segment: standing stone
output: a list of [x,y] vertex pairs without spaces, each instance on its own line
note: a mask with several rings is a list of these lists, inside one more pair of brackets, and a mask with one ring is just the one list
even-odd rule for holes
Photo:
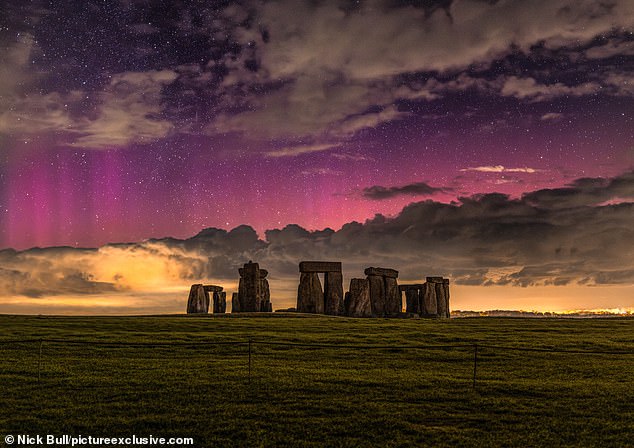
[[224,314],[226,311],[226,292],[217,292],[213,291],[213,314]]
[[372,317],[372,311],[370,297],[370,283],[368,279],[353,278],[350,282],[349,290],[346,294],[347,297],[345,311],[346,315],[352,317]]
[[449,279],[443,279],[443,286],[445,295],[446,311],[446,317],[450,319],[450,306],[449,301],[450,297],[449,290]]
[[[260,307],[260,311],[265,312],[270,312],[271,305],[270,296],[270,290],[268,280],[262,277],[260,279],[260,288],[261,298]],[[260,270],[261,273],[264,270]]]
[[344,315],[343,290],[343,277],[341,272],[326,272],[324,280],[324,310],[326,315]]
[[261,310],[260,271],[258,263],[249,262],[249,263],[244,264],[241,274],[241,288],[239,288],[240,300],[240,306],[241,312],[257,312]]
[[422,294],[422,314],[425,316],[437,316],[438,312],[436,294],[435,283],[426,282],[423,286]]
[[396,315],[402,312],[402,296],[397,283],[397,279],[393,277],[383,277],[385,285],[385,315]]
[[369,285],[370,299],[372,316],[381,317],[385,316],[385,290],[384,281],[382,276],[372,275],[368,275],[367,278]]
[[239,294],[234,292],[232,295],[232,308],[231,313],[239,313],[240,311],[240,307]]
[[243,270],[241,267],[239,270],[240,276],[238,288],[238,304],[239,304],[237,313],[238,312],[245,312],[246,310],[246,305],[245,301],[246,295],[246,289],[244,280],[242,276],[243,274]]
[[406,312],[411,313],[420,314],[421,312],[419,297],[419,289],[414,287],[405,289],[406,303]]
[[312,273],[300,273],[300,283],[298,287],[297,306],[297,311],[301,313],[309,313],[324,314],[324,296],[318,274],[310,272]]
[[189,295],[188,299],[187,310],[187,314],[208,313],[209,307],[209,294],[205,290],[203,284],[195,284],[191,286]]
[[445,293],[444,285],[441,283],[433,283],[436,292],[437,306],[437,312],[438,316],[443,318],[447,317],[447,303]]

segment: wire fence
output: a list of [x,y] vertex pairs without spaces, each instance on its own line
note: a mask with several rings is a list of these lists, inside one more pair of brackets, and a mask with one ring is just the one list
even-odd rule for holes
[[[595,357],[630,360],[634,355],[634,350],[594,350],[544,348],[480,343],[429,345],[333,344],[327,343],[275,341],[252,338],[235,340],[155,341],[151,342],[86,340],[50,338],[34,338],[18,340],[1,340],[0,345],[5,363],[12,361],[8,353],[25,346],[30,347],[29,352],[14,356],[14,361],[36,358],[37,369],[23,369],[12,372],[14,376],[29,377],[41,384],[45,371],[49,379],[58,374],[68,376],[68,368],[63,365],[78,366],[75,374],[82,377],[108,375],[108,368],[121,372],[121,361],[132,370],[142,371],[144,362],[152,358],[168,358],[182,361],[183,365],[195,358],[199,361],[212,361],[218,364],[231,363],[234,367],[246,370],[246,380],[250,384],[256,376],[254,365],[258,361],[261,368],[274,369],[292,376],[293,369],[310,372],[315,369],[315,363],[327,364],[336,370],[343,369],[346,363],[355,358],[354,368],[373,368],[377,363],[395,362],[393,369],[398,369],[399,358],[405,358],[407,353],[414,358],[406,359],[408,368],[419,368],[423,365],[435,365],[440,370],[448,365],[469,363],[469,386],[474,389],[487,378],[481,375],[481,367],[489,365],[504,369],[504,360],[500,356],[519,355],[530,355],[534,360],[543,355],[553,355],[583,357]],[[155,349],[141,354],[136,351],[118,356],[118,350]],[[362,353],[375,353],[366,363]],[[78,352],[71,347],[85,347],[83,352]],[[321,351],[328,351],[322,358],[316,354]],[[299,351],[299,355],[293,356],[288,350]],[[569,365],[569,363],[556,363],[557,367]],[[466,380],[463,368],[460,376]],[[44,358],[48,362],[45,369]],[[513,367],[509,362],[509,372]],[[580,364],[576,358],[574,364]],[[440,368],[437,363],[444,363]]]

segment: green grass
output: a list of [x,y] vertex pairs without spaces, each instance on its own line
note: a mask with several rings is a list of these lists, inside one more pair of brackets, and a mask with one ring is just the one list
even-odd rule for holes
[[[385,447],[414,446],[634,446],[634,319],[589,319],[585,320],[489,318],[438,320],[410,320],[276,317],[223,318],[203,317],[56,317],[0,316],[0,441],[7,434],[54,434],[61,435],[194,437],[195,446],[378,446]],[[566,350],[631,352],[628,356],[512,351],[486,345]],[[101,345],[43,342],[40,360],[38,342],[6,344],[1,341],[43,338],[114,343]],[[269,345],[262,342],[288,342],[338,345],[334,348]],[[477,386],[472,388],[473,347],[479,343]],[[120,343],[188,343],[192,345],[142,346],[116,346]],[[369,348],[373,345],[426,346],[436,349]],[[249,379],[248,338],[253,338],[251,372]],[[236,345],[216,345],[218,341],[241,343]],[[341,347],[348,344],[363,346],[359,348]],[[436,348],[445,345],[468,347]]]

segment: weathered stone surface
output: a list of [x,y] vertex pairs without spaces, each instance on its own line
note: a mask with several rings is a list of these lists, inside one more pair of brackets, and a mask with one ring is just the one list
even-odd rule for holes
[[391,278],[397,278],[398,276],[398,271],[388,268],[384,268],[370,267],[365,269],[364,273],[368,276],[372,275],[377,276],[381,276]]
[[241,312],[257,312],[261,310],[261,299],[260,282],[259,267],[258,263],[249,262],[249,263],[244,264],[241,279],[242,288],[239,292],[240,296],[240,306]]
[[213,292],[213,314],[224,314],[226,311],[226,292]]
[[324,296],[318,274],[312,272],[310,273],[301,273],[300,278],[300,283],[298,287],[297,306],[297,311],[303,313],[311,313],[324,314]]
[[354,317],[372,317],[372,311],[370,299],[370,283],[368,279],[353,278],[350,282],[349,290],[346,294],[347,299],[345,305],[345,312],[347,316]]
[[422,298],[422,314],[425,316],[437,316],[438,312],[437,307],[436,291],[435,284],[429,282],[424,284],[424,287],[421,294]]
[[206,292],[219,292],[223,291],[223,287],[214,285],[204,285],[203,287]]
[[385,291],[385,311],[386,315],[395,315],[402,312],[402,295],[398,287],[397,279],[393,277],[384,277]]
[[444,290],[445,294],[446,312],[446,317],[450,319],[450,305],[449,301],[450,297],[449,290],[449,280],[444,278],[443,285]]
[[204,313],[208,313],[209,305],[209,294],[205,290],[202,284],[195,284],[191,286],[189,296],[188,298],[187,311],[188,314]]
[[449,312],[449,295],[448,297],[449,289],[449,284],[445,285],[444,283],[434,283],[434,288],[436,291],[436,301],[438,308],[438,317],[448,318],[450,313]]
[[431,283],[443,283],[444,280],[443,277],[426,277],[426,282]]
[[300,273],[314,273],[337,272],[342,272],[342,262],[309,261],[302,261],[299,265],[299,269]]
[[[265,278],[260,277],[260,290],[261,294],[260,311],[265,312],[270,312],[271,307],[270,294],[270,290],[268,280]],[[262,271],[260,269],[260,274]]]
[[439,283],[434,283],[433,285],[435,290],[437,303],[437,312],[438,316],[443,318],[447,317],[448,313],[447,305],[448,305],[445,293],[445,289],[443,283],[441,282]]
[[414,313],[419,314],[421,311],[420,307],[419,292],[419,288],[405,288],[406,304],[406,313]]
[[326,272],[324,279],[324,312],[328,315],[344,315],[343,290],[343,277],[341,272]]
[[267,277],[268,275],[268,271],[260,268],[260,278],[263,279]]
[[382,317],[385,315],[385,293],[384,280],[382,276],[372,275],[368,275],[367,279],[369,283],[370,296],[371,310],[373,316]]
[[239,313],[240,311],[240,305],[238,293],[233,293],[232,296],[232,308],[231,313]]

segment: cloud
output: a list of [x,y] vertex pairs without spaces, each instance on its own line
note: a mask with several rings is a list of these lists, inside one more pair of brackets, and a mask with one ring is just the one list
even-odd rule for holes
[[[633,95],[628,73],[616,74],[607,66],[578,78],[584,80],[575,85],[549,81],[556,78],[556,68],[518,75],[518,67],[507,58],[512,55],[529,56],[542,50],[573,63],[631,55],[631,43],[627,33],[634,21],[634,7],[629,0],[606,2],[564,0],[504,1],[457,0],[445,2],[400,2],[373,0],[354,4],[343,1],[284,0],[265,2],[247,0],[224,7],[200,7],[195,15],[188,6],[174,6],[174,17],[165,17],[171,35],[168,51],[163,52],[149,44],[166,30],[138,19],[145,15],[137,2],[121,3],[123,22],[103,24],[105,30],[123,35],[116,49],[126,53],[127,67],[147,67],[150,59],[154,69],[134,73],[112,57],[98,73],[113,73],[111,78],[93,76],[90,88],[74,80],[86,78],[86,66],[62,59],[56,73],[43,63],[33,66],[41,52],[35,35],[24,33],[0,55],[0,95],[7,106],[0,115],[0,131],[17,136],[53,131],[61,133],[78,146],[102,148],[154,141],[176,132],[243,133],[253,139],[303,139],[320,145],[349,139],[361,130],[408,117],[405,102],[431,101],[469,90],[512,97],[528,102],[547,101],[562,96],[577,96],[593,94]],[[496,61],[509,68],[507,73],[496,78],[489,70]],[[56,87],[54,79],[62,75],[76,82],[69,93],[67,81]],[[72,57],[91,58],[87,50]],[[606,35],[614,36],[609,41],[599,39]]]
[[579,96],[590,95],[598,92],[601,88],[600,84],[593,82],[589,82],[574,86],[568,86],[559,82],[552,84],[543,84],[539,83],[534,79],[529,77],[525,78],[521,78],[514,76],[509,76],[505,81],[500,92],[502,96],[511,96],[520,99],[525,99],[536,102],[544,101],[563,96]]
[[[228,72],[223,82],[223,94],[234,105],[244,105],[238,110],[220,110],[208,128],[208,132],[245,132],[266,137],[310,136],[316,138],[347,138],[367,126],[373,126],[404,117],[394,106],[398,100],[434,100],[447,93],[472,89],[490,90],[527,101],[543,101],[564,95],[580,96],[595,93],[600,89],[600,82],[589,82],[571,87],[562,83],[542,84],[529,77],[494,80],[466,75],[464,70],[476,66],[482,69],[518,50],[528,54],[538,45],[554,51],[591,44],[595,38],[619,27],[627,30],[634,20],[634,6],[626,0],[603,4],[589,1],[541,0],[530,2],[455,0],[445,7],[415,7],[405,3],[396,7],[393,2],[371,1],[347,8],[344,3],[281,0],[276,2],[247,2],[248,7],[227,15],[242,23],[258,23],[258,27],[238,25],[231,31],[246,53],[241,58],[229,57],[223,62]],[[425,73],[414,81],[403,81],[408,75]]]
[[488,166],[470,167],[459,170],[462,172],[475,171],[473,172],[496,173],[529,173],[531,174],[543,171],[538,169],[527,167],[507,168],[501,165],[497,165],[493,166]]
[[335,148],[339,146],[339,144],[315,144],[311,145],[305,145],[289,146],[276,150],[265,153],[267,157],[275,158],[284,157],[293,157],[304,154],[327,151]]
[[562,119],[565,115],[561,113],[550,112],[542,115],[540,118],[541,121],[558,121]]
[[449,191],[450,189],[445,188],[433,187],[424,182],[419,182],[401,186],[388,187],[378,186],[374,186],[365,188],[361,191],[364,198],[376,200],[390,199],[399,196],[407,195],[416,196],[428,196]]
[[634,171],[611,179],[599,178],[584,178],[578,179],[566,187],[562,188],[544,189],[524,194],[522,197],[524,201],[540,208],[569,208],[589,206],[595,206],[604,202],[612,200],[634,200]]
[[[132,143],[142,143],[158,139],[168,135],[175,127],[169,120],[162,118],[162,88],[176,79],[176,73],[169,70],[143,72],[127,72],[114,75],[105,89],[94,97],[84,91],[74,90],[64,93],[53,92],[44,94],[16,95],[10,98],[11,105],[0,116],[0,131],[15,135],[48,132],[64,132],[70,134],[73,140],[70,145],[87,148],[107,148],[123,146]],[[93,113],[89,116],[76,112],[84,109],[89,101],[94,101]]]
[[173,128],[172,123],[168,120],[161,118],[161,92],[163,87],[176,79],[177,75],[173,70],[162,70],[145,72],[125,72],[113,76],[109,84],[99,97],[101,103],[94,119],[84,120],[77,123],[77,131],[83,135],[74,142],[74,146],[97,148],[122,146],[131,143],[141,143],[151,141],[166,136]]
[[630,41],[622,41],[614,39],[603,45],[591,47],[585,51],[585,56],[590,59],[603,59],[618,56],[630,56],[634,55],[634,42]]

